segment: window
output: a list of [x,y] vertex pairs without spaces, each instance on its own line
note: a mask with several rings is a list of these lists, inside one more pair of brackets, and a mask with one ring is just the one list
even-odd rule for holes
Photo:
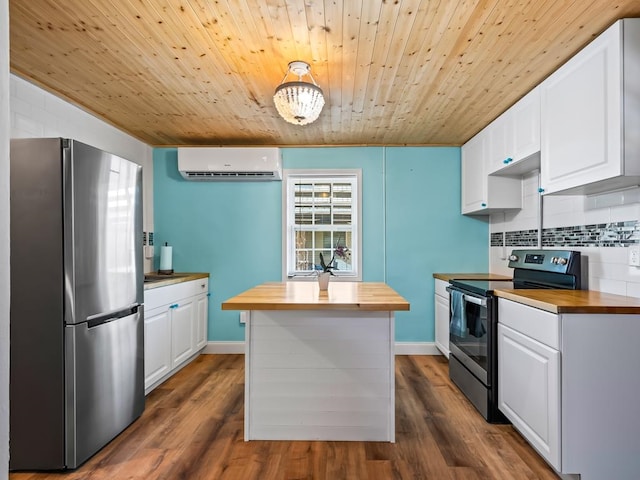
[[314,272],[321,269],[321,253],[326,265],[331,262],[333,275],[351,280],[361,280],[361,196],[360,192],[361,174],[360,170],[285,170],[284,175],[283,196],[284,252],[284,278],[305,277],[312,276]]

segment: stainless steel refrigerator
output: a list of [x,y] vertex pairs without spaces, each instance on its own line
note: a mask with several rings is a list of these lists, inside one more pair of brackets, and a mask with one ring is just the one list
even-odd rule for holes
[[76,141],[55,139],[13,139],[10,147],[11,297],[10,332],[10,470],[43,470],[76,468],[100,449],[143,413],[144,404],[142,209],[141,167],[132,162]]

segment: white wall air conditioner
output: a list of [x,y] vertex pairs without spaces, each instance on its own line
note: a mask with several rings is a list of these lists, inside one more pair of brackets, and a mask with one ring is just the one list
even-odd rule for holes
[[281,153],[279,148],[271,147],[213,147],[209,148],[195,147],[179,147],[178,152],[178,169],[181,175],[187,180],[208,181],[265,181],[282,179]]

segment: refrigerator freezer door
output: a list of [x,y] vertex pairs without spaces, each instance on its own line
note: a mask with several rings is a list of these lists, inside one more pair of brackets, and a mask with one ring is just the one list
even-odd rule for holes
[[122,431],[144,411],[144,366],[143,313],[141,308],[134,314],[91,327],[86,323],[66,326],[65,330],[66,344],[66,392],[65,396],[66,412],[66,468],[76,468]]
[[64,200],[65,244],[65,323],[77,324],[98,315],[116,311],[125,307],[143,303],[142,213],[142,174],[140,165],[76,141],[69,141],[70,147],[65,150],[64,167],[65,196]]

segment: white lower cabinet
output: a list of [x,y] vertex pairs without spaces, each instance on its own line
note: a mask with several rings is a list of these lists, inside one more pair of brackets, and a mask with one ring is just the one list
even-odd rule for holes
[[499,377],[500,381],[499,396],[499,408],[522,434],[526,437],[544,458],[556,469],[560,468],[560,352],[547,346],[504,325],[498,325]]
[[195,338],[195,348],[199,350],[205,347],[207,343],[208,321],[208,315],[209,293],[197,296],[195,300],[196,307],[195,318],[196,319],[194,328]]
[[157,308],[145,312],[144,325],[145,360],[144,364],[145,376],[145,389],[154,384],[167,375],[170,371],[172,367],[171,348],[171,318],[169,310],[165,308]]
[[561,471],[561,388],[560,384],[561,370],[559,343],[560,321],[558,315],[500,298],[498,308],[498,377],[499,381],[498,394],[499,408],[536,450],[557,470]]
[[172,368],[178,366],[192,355],[195,349],[195,345],[193,341],[194,333],[194,304],[193,299],[187,299],[175,304],[171,306],[171,313],[172,343],[171,347],[172,359]]
[[208,279],[204,278],[172,285],[145,290],[145,393],[147,394],[191,360],[207,345],[208,288]]
[[640,314],[584,313],[553,313],[499,297],[498,310],[498,392],[499,408],[523,436],[556,471],[563,475],[579,475],[580,480],[636,480],[640,471],[640,444],[638,440],[640,417],[637,412],[640,392],[640,376],[638,372],[640,357],[637,341],[640,336]]
[[449,298],[450,294],[445,290],[449,283],[439,279],[435,279],[434,311],[435,333],[435,343],[437,348],[449,359]]

